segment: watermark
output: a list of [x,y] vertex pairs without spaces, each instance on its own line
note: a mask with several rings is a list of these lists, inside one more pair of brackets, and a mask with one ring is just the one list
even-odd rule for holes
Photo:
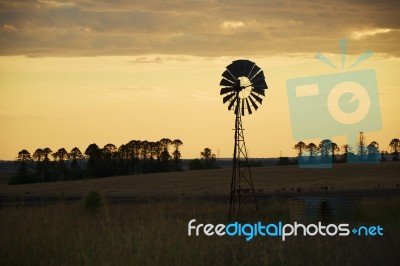
[[255,237],[278,237],[284,242],[288,237],[299,236],[317,236],[317,235],[326,237],[339,236],[345,237],[353,235],[356,236],[372,236],[374,237],[383,236],[383,229],[380,225],[368,226],[358,226],[351,229],[350,225],[346,223],[338,224],[339,225],[333,224],[323,225],[320,221],[316,224],[310,224],[306,225],[301,223],[294,222],[293,224],[280,222],[274,223],[265,223],[261,222],[253,223],[245,223],[233,222],[226,225],[224,224],[207,224],[197,223],[197,219],[193,219],[188,222],[188,236],[198,236],[202,235],[209,236],[216,236],[220,237],[225,236],[232,237],[236,236],[240,237],[244,237],[246,241],[250,241]]
[[[347,40],[340,40],[340,45],[342,68],[342,72],[324,75],[295,78],[287,80],[287,92],[293,138],[299,141],[314,139],[329,140],[336,136],[347,136],[348,144],[356,144],[359,132],[379,131],[382,127],[376,73],[374,69],[368,69],[353,71],[344,71]],[[299,157],[299,167],[331,167],[333,155],[327,157],[328,153],[317,156],[311,151]],[[372,156],[365,158],[367,152],[363,151],[361,146],[361,150],[347,153],[347,163],[363,161],[379,162],[380,156]],[[325,64],[335,69],[339,68],[321,53],[317,53],[316,58]],[[369,50],[364,53],[351,65],[350,69],[372,56],[372,52]]]

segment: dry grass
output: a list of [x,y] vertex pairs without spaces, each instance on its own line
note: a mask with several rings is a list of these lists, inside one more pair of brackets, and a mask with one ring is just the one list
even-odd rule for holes
[[[92,190],[96,190],[107,196],[146,196],[156,195],[175,196],[184,194],[192,196],[201,195],[228,195],[230,185],[231,169],[218,169],[220,170],[192,171],[114,177],[98,179],[19,185],[11,186],[4,184],[0,184],[0,196],[4,197],[25,195],[36,196],[61,196],[59,195],[81,196]],[[296,166],[268,167],[252,168],[253,181],[257,190],[261,189],[267,193],[282,188],[301,188],[305,190],[324,186],[337,189],[386,187],[393,188],[400,185],[400,162],[387,162],[378,164],[336,164],[333,168],[323,169],[301,169]]]
[[[97,215],[89,215],[83,211],[79,202],[28,206],[12,206],[0,208],[0,265],[7,265],[396,265],[400,259],[400,225],[399,198],[355,199],[354,218],[353,223],[359,225],[381,225],[385,231],[384,237],[293,237],[284,242],[278,238],[258,237],[249,242],[241,237],[187,237],[187,223],[193,218],[202,223],[227,223],[228,202],[217,202],[202,200],[172,200],[127,204],[105,204]],[[185,195],[227,195],[230,183],[230,169],[115,177],[99,179],[11,186],[0,185],[0,196],[20,195],[47,196],[63,194],[81,196],[94,189],[106,196],[114,196]],[[371,188],[380,183],[381,187],[393,187],[400,182],[399,163],[387,163],[379,164],[351,165],[336,165],[331,169],[300,169],[296,166],[252,168],[255,187],[272,191],[284,187],[295,187],[310,188],[324,186],[334,186],[338,188]],[[266,200],[259,202],[262,221],[290,221],[290,213],[287,200]]]
[[[292,237],[283,242],[279,238],[257,237],[247,243],[243,237],[187,237],[187,222],[193,218],[204,223],[226,223],[227,205],[200,201],[171,201],[152,203],[105,205],[104,209],[95,216],[85,214],[77,203],[24,207],[9,207],[0,209],[0,261],[2,265],[395,265],[399,262],[400,238],[400,216],[398,210],[400,202],[398,198],[389,200],[363,200],[357,203],[357,213],[356,222],[375,224],[376,220],[385,228],[385,237]],[[271,201],[264,204],[270,216],[281,217],[286,203],[282,201]],[[376,212],[369,211],[378,208]]]

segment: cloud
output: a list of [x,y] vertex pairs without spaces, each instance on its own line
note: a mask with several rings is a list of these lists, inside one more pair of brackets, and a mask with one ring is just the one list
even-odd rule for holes
[[49,7],[52,8],[65,8],[74,7],[75,5],[75,3],[71,2],[63,2],[48,0],[39,0],[38,3]]
[[159,64],[157,63],[162,63],[162,58],[158,56],[158,57],[153,58],[142,56],[136,58],[135,59],[130,61],[132,63],[141,63],[139,64],[146,63],[154,63]]
[[393,30],[389,29],[375,28],[377,29],[369,29],[365,30],[357,31],[352,32],[352,37],[357,40],[361,39],[365,39],[365,38],[370,36],[374,36],[378,34],[382,34],[387,33]]
[[225,29],[228,29],[233,30],[243,28],[245,27],[245,23],[242,21],[225,21],[222,23],[222,27]]
[[13,25],[4,24],[3,27],[3,29],[8,30],[14,31],[17,30],[16,27],[12,26]]
[[[393,45],[400,40],[397,32],[400,28],[400,1],[351,1],[339,0],[334,2],[326,0],[315,2],[290,0],[286,1],[257,1],[221,0],[185,1],[181,0],[163,1],[104,1],[84,0],[73,2],[66,2],[47,0],[35,1],[15,1],[7,0],[0,2],[0,55],[55,56],[143,55],[150,54],[171,54],[209,57],[255,55],[259,56],[301,53],[313,53],[324,48],[324,52],[337,52],[337,40],[344,38],[352,38],[351,46],[358,47],[370,46],[375,53],[384,53],[394,56],[400,56],[400,50]],[[162,63],[143,57],[143,61],[138,60],[133,63]],[[392,42],[383,42],[382,38]]]

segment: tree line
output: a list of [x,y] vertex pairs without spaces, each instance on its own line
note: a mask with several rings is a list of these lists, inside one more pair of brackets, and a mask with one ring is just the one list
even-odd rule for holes
[[[75,147],[69,152],[63,147],[54,152],[49,148],[39,148],[32,154],[25,149],[20,151],[16,159],[18,166],[16,174],[10,180],[9,184],[15,184],[69,180],[88,178],[106,177],[118,175],[128,175],[142,173],[169,172],[170,171],[182,171],[182,158],[180,148],[183,144],[181,140],[177,139],[172,141],[166,137],[156,142],[148,141],[133,140],[118,147],[113,144],[106,144],[102,149],[94,143],[89,145],[83,154],[79,148]],[[169,152],[172,145],[172,153]]]
[[[346,144],[340,147],[335,143],[328,139],[324,139],[317,145],[311,142],[312,143],[307,144],[301,141],[295,144],[294,149],[298,150],[298,159],[306,157],[309,162],[319,163],[330,162],[336,163],[339,162],[346,162],[350,158],[358,161],[373,162],[382,161],[386,160],[385,157],[388,153],[384,151],[380,151],[378,142],[373,141],[366,146],[363,143],[353,146]],[[390,141],[389,145],[392,155],[392,160],[399,161],[400,141],[397,137]],[[338,161],[337,156],[341,150],[343,153]]]

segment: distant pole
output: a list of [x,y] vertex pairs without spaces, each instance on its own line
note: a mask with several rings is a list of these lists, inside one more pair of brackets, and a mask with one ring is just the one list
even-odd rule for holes
[[360,153],[361,159],[363,158],[364,154],[363,155],[364,151],[364,139],[363,132],[361,132],[359,133],[359,137]]

